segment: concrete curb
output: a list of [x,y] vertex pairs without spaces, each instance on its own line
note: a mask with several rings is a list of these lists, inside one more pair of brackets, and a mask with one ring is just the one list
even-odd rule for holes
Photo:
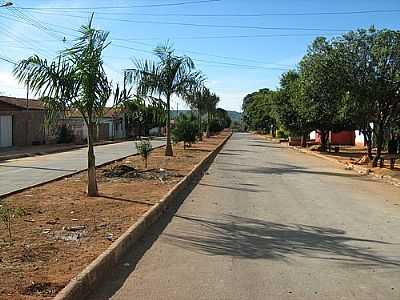
[[299,148],[294,146],[287,146],[291,149],[302,153],[311,155],[340,165],[346,168],[347,167],[351,167],[351,170],[356,171],[360,174],[368,175],[372,175],[373,177],[383,181],[390,184],[400,187],[400,180],[392,177],[393,176],[387,175],[380,175],[373,173],[373,171],[369,168],[364,167],[359,165],[345,163],[341,162],[334,158],[318,153],[303,148]]
[[79,274],[71,280],[67,286],[57,294],[54,300],[82,300],[89,296],[91,291],[95,290],[112,268],[116,266],[125,253],[139,240],[150,226],[155,223],[164,212],[172,205],[177,204],[180,194],[192,184],[196,178],[201,177],[233,134],[231,132],[218,146],[193,168],[191,172],[187,175],[166,194],[163,198],[141,217],[105,251],[99,256]]
[[[58,181],[62,179],[68,178],[85,171],[87,170],[87,168],[83,168],[85,169],[78,170],[71,173],[70,174],[62,175],[53,179],[49,180],[45,182],[34,184],[23,188],[0,195],[0,200],[1,200],[12,195],[17,194],[22,192],[33,188],[42,186],[46,184]],[[104,166],[110,164],[121,161],[129,157],[140,155],[137,153],[133,153],[114,160],[110,161],[97,165],[96,164],[96,169]],[[153,150],[164,147],[166,145],[159,145],[161,146],[153,147]]]

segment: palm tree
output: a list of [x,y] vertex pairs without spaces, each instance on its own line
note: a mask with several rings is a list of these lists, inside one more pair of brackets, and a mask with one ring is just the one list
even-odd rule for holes
[[166,126],[167,142],[165,156],[173,156],[171,140],[171,132],[170,123],[171,119],[170,104],[172,95],[182,96],[195,85],[201,73],[194,71],[195,65],[189,56],[176,56],[174,49],[168,44],[154,48],[154,53],[158,58],[158,62],[147,60],[136,60],[134,68],[125,70],[125,76],[130,83],[136,83],[139,95],[153,95],[165,97],[166,103],[167,115]]
[[210,137],[211,132],[210,131],[210,125],[213,118],[214,114],[216,110],[217,105],[220,100],[220,98],[214,93],[210,93],[206,99],[205,103],[205,107],[207,114],[207,137]]
[[209,98],[211,94],[209,89],[204,86],[203,83],[204,80],[201,80],[192,90],[187,93],[187,94],[184,98],[187,103],[191,108],[192,109],[197,111],[198,123],[199,132],[198,136],[200,141],[201,141],[203,137],[202,120],[202,116],[205,110],[206,106],[206,102],[208,98]]
[[99,117],[103,115],[105,106],[112,93],[112,89],[103,67],[102,53],[109,43],[107,44],[108,32],[97,30],[92,27],[93,14],[88,25],[83,25],[80,30],[80,36],[72,47],[65,50],[58,56],[57,60],[50,63],[45,59],[41,59],[36,55],[22,61],[14,68],[14,74],[20,82],[25,82],[29,79],[31,89],[43,97],[45,105],[49,111],[58,112],[61,107],[71,110],[78,110],[82,116],[88,128],[88,180],[87,193],[89,197],[98,196],[95,159],[93,144],[96,134],[96,124]]

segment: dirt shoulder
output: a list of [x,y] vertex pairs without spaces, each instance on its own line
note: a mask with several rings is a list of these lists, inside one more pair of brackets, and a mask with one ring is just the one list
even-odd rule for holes
[[175,146],[175,157],[165,157],[163,148],[154,150],[149,159],[149,166],[145,171],[143,160],[138,156],[132,156],[120,162],[113,163],[98,169],[99,188],[101,196],[96,198],[87,198],[84,193],[86,185],[86,176],[84,172],[71,177],[22,192],[4,199],[2,203],[8,206],[22,208],[26,213],[12,224],[13,243],[9,243],[7,230],[3,226],[0,235],[0,299],[48,299],[53,297],[76,275],[81,271],[158,201],[198,163],[221,143],[228,133],[224,133],[203,141],[186,150],[180,145]]

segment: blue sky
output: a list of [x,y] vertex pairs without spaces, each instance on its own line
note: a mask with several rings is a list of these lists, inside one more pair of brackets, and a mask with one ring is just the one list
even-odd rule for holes
[[[248,1],[238,0],[224,0],[205,3],[165,6],[142,7],[145,5],[190,2],[194,0],[87,1],[55,0],[51,1],[15,0],[14,5],[17,9],[0,8],[0,57],[16,61],[36,53],[51,59],[57,52],[70,44],[76,34],[76,29],[87,20],[94,7],[104,7],[95,11],[95,26],[110,32],[111,45],[105,52],[105,64],[108,74],[115,83],[121,80],[122,69],[132,66],[132,58],[151,58],[150,50],[158,44],[168,40],[173,43],[178,53],[190,55],[195,60],[197,67],[203,71],[208,79],[207,85],[221,97],[220,106],[227,109],[240,110],[243,97],[247,94],[261,88],[275,89],[278,85],[280,76],[285,70],[295,67],[314,38],[320,35],[331,37],[345,31],[373,25],[379,28],[399,29],[400,0],[371,1],[363,0],[338,0],[332,1],[310,0],[283,0],[277,1],[255,0]],[[0,60],[0,92],[6,95],[23,97],[26,93],[24,87],[17,84],[11,75],[12,65]],[[348,14],[298,15],[304,13],[354,12],[368,10],[399,10],[399,12],[377,12],[366,14]],[[180,102],[180,108],[185,106]],[[67,42],[62,41],[65,36]]]

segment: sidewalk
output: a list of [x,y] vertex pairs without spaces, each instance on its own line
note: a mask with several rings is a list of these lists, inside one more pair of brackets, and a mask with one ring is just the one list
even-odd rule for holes
[[[30,157],[34,156],[43,155],[54,153],[64,152],[72,150],[79,149],[87,147],[87,144],[76,145],[78,144],[54,144],[50,145],[42,145],[22,147],[15,147],[9,148],[3,149],[5,150],[0,149],[0,161],[4,161],[26,157]],[[95,143],[95,146],[104,145],[123,142],[127,140],[120,139],[118,140],[108,141],[104,141]]]

